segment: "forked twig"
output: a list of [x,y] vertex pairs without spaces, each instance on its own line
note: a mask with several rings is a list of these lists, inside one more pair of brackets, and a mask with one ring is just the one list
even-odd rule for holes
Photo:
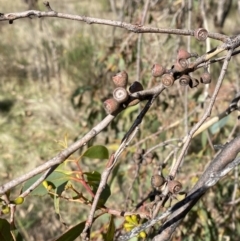
[[180,166],[184,156],[189,146],[191,140],[194,134],[201,126],[204,122],[211,114],[212,108],[214,104],[221,86],[223,80],[230,60],[232,55],[233,49],[230,49],[227,54],[222,67],[221,72],[218,79],[215,89],[211,98],[207,109],[203,116],[200,120],[192,129],[188,135],[183,142],[184,144],[180,154],[178,158],[172,167],[170,173],[169,172],[169,177],[172,179],[174,179],[178,170],[179,166]]
[[168,219],[162,226],[159,232],[162,233],[154,237],[155,241],[159,240],[164,241],[169,240],[172,234],[182,219],[186,214],[209,188],[216,184],[218,181],[235,167],[240,164],[240,158],[235,158],[240,151],[240,135],[233,140],[229,143],[225,145],[221,152],[217,155],[204,172],[196,184],[189,193],[187,197],[176,204],[163,213],[151,220],[134,229],[128,233],[122,236],[117,240],[121,241],[125,241],[135,236],[140,232],[145,230],[150,227],[151,227],[160,221],[171,215]]

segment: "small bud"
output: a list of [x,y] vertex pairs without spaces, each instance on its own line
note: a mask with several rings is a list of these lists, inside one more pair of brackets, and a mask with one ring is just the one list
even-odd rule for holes
[[112,77],[112,79],[116,87],[121,87],[126,88],[126,87],[128,83],[128,75],[126,71],[122,71],[118,73]]
[[131,228],[132,230],[135,226],[136,225],[126,222],[128,223],[124,223],[124,228],[126,229],[127,228]]
[[126,215],[128,216],[125,216],[125,220],[127,224],[128,223],[132,225],[132,226],[136,226],[138,224],[138,220],[136,223],[136,220],[132,218],[132,214],[130,217],[130,215]]
[[158,64],[154,64],[152,67],[151,72],[152,70],[152,76],[155,77],[159,77],[163,75],[166,71],[166,70],[162,65]]
[[139,238],[140,237],[144,239],[147,237],[145,236],[147,236],[145,231],[141,231],[139,234]]
[[136,224],[138,224],[139,220],[138,216],[134,214],[132,215],[131,216],[132,221]]
[[49,183],[48,185],[48,183],[45,179],[42,183],[42,185],[48,190]]
[[10,209],[8,205],[3,205],[2,208],[1,213],[4,214],[8,214],[10,211]]
[[118,110],[119,108],[119,104],[115,99],[111,98],[109,100],[108,98],[105,102],[104,100],[104,108],[108,114],[112,114]]
[[19,205],[23,203],[24,202],[24,198],[20,196],[16,198],[13,202],[14,204]]

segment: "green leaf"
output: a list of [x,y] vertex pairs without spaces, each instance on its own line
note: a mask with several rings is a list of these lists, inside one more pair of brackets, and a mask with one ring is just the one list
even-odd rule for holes
[[93,159],[108,159],[109,157],[108,149],[104,146],[100,145],[95,145],[97,146],[93,146],[87,149],[85,153],[84,152],[83,156],[86,157]]
[[139,105],[135,105],[133,106],[132,106],[126,109],[122,112],[122,117],[125,118],[129,117],[133,112],[135,112],[139,110]]
[[205,130],[203,133],[202,131],[201,139],[202,147],[205,148],[207,143],[207,134]]
[[0,219],[0,240],[3,241],[14,241],[14,240],[10,231],[10,225],[7,220],[3,219]]
[[[46,179],[49,184],[53,186],[53,189],[58,189],[58,193],[60,196],[60,190],[63,191],[65,186],[68,182],[70,178],[70,176],[62,172],[56,171],[52,173]],[[42,196],[48,194],[48,192],[45,187],[41,184],[38,187],[31,192],[31,195],[35,195]],[[35,182],[40,178],[42,174],[39,174],[32,178],[27,181],[24,185],[22,191],[23,192],[26,190]]]
[[[92,189],[94,194],[96,194],[101,178],[101,174],[95,171],[93,172],[86,172],[83,174],[87,176],[87,180]],[[102,206],[104,205],[111,194],[111,191],[109,185],[107,184],[103,190],[101,194],[99,199],[98,206]]]
[[110,241],[114,240],[115,228],[114,217],[115,216],[111,215],[110,222],[108,228],[107,233],[103,235],[104,239],[104,241]]
[[52,240],[55,241],[73,241],[77,238],[79,237],[79,236],[82,232],[85,226],[85,222],[85,221],[78,224],[66,231],[66,232],[56,239]]
[[214,134],[215,134],[220,131],[221,128],[225,126],[228,120],[229,116],[227,116],[225,117],[219,121],[214,124],[209,128],[211,133]]

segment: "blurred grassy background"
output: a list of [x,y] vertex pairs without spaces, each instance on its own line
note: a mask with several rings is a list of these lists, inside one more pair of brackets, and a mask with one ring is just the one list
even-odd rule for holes
[[[70,143],[88,131],[106,115],[101,104],[112,92],[111,76],[119,70],[127,69],[132,83],[136,78],[137,35],[108,26],[90,25],[80,22],[61,19],[46,18],[44,19],[20,19],[10,25],[6,22],[0,22],[1,39],[0,44],[0,153],[0,182],[4,183],[30,170],[54,156],[62,148],[57,141],[62,141],[66,135]],[[119,168],[112,185],[112,195],[107,204],[111,208],[126,208],[125,198],[136,168],[132,160],[132,153],[139,147],[147,149],[167,139],[184,136],[184,124],[182,120],[184,108],[183,89],[178,84],[164,92],[156,102],[145,118],[138,136],[134,141],[133,146],[121,158],[126,163]],[[203,235],[206,240],[224,235],[234,241],[236,235],[232,235],[233,229],[240,235],[239,218],[239,205],[232,207],[221,205],[231,198],[234,183],[231,176],[216,187],[195,209],[184,222],[185,227],[177,233],[184,236],[188,235],[188,241],[196,235]],[[17,223],[26,241],[39,240],[50,240],[64,231],[66,227],[55,217],[52,202],[48,197],[39,200],[35,197],[29,197],[18,211]],[[214,152],[207,143],[210,138],[216,144],[226,142],[234,126],[236,134],[239,128],[235,126],[236,114],[232,114],[222,128],[215,130],[214,133],[203,133],[194,140],[179,176],[186,190],[193,185],[195,176],[201,173],[207,163],[214,156]],[[66,1],[52,0],[50,3],[53,9],[60,12],[138,23],[143,9],[143,1],[129,1],[122,10],[119,2],[115,14],[112,9],[108,0],[95,1],[76,0]],[[144,34],[141,62],[141,81],[146,88],[157,84],[151,81],[151,66],[156,62],[163,63],[169,67],[174,63],[177,49],[181,46],[186,47],[188,38],[184,37],[155,34]],[[179,11],[182,1],[153,1],[148,13],[146,24],[163,28],[186,28],[187,20],[186,15],[182,16]],[[138,113],[138,108],[132,108],[124,112],[102,133],[89,144],[106,144],[110,151],[114,150]],[[234,56],[212,115],[222,112],[239,88],[238,74],[239,70],[239,58]],[[209,32],[223,32],[230,35],[240,32],[237,1],[233,1],[230,12],[223,27],[215,27],[214,22],[216,1],[209,1],[206,7]],[[142,167],[139,177],[131,193],[129,210],[151,191],[150,178],[154,171],[152,166]],[[88,207],[64,202],[61,208],[63,221],[70,225],[83,220],[87,213]],[[25,11],[30,6],[24,1],[6,1],[0,0],[1,12],[5,13]],[[203,90],[203,85],[189,92],[189,112],[195,109]],[[198,2],[194,1],[192,29],[199,27],[202,21]],[[152,138],[139,145],[138,141],[145,138],[167,126],[178,119],[179,125]],[[82,163],[85,171],[102,169],[106,163],[90,163],[86,162]],[[191,43],[192,51],[201,54],[205,52],[205,45],[192,39]],[[220,64],[212,66],[213,83],[210,87],[210,95],[220,71]],[[169,148],[156,150],[159,163],[169,154]],[[189,118],[189,124],[195,123],[202,114],[196,111]],[[43,4],[40,0],[33,8],[46,11]],[[97,233],[93,240],[101,240],[101,236]],[[105,224],[109,216],[101,218]],[[212,48],[218,43],[212,40]],[[214,207],[214,213],[210,212],[211,207]],[[193,222],[193,228],[188,229]],[[239,190],[235,196],[239,197]]]

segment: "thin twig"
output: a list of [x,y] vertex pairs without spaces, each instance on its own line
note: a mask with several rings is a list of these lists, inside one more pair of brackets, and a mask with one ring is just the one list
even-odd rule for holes
[[[18,185],[44,171],[48,170],[45,174],[45,178],[50,173],[60,164],[66,160],[67,158],[81,147],[85,145],[90,140],[98,134],[113,120],[115,116],[111,115],[107,115],[106,117],[91,130],[79,140],[74,143],[54,157],[48,161],[32,170],[25,174],[15,179],[14,179],[7,183],[0,186],[0,195],[5,193],[9,190]],[[44,179],[40,179],[31,187],[25,192],[30,192],[34,189],[32,187],[35,187],[34,188],[41,183]]]
[[[147,27],[139,25],[130,24],[125,22],[111,20],[95,18],[91,17],[77,15],[61,13],[54,11],[49,11],[47,12],[34,10],[30,10],[28,11],[12,13],[0,13],[0,21],[8,21],[12,24],[14,20],[25,18],[36,17],[40,18],[45,17],[51,17],[67,19],[72,20],[80,21],[84,22],[88,24],[96,24],[112,26],[122,28],[135,33],[156,33],[169,34],[189,36],[194,36],[194,30],[169,29],[158,28],[152,27]],[[214,39],[222,41],[226,41],[227,37],[227,36],[222,34],[216,33],[208,33],[208,37]]]
[[[188,206],[195,204],[198,199],[211,187],[217,183],[218,181],[235,167],[240,164],[240,158],[236,158],[237,153],[240,151],[240,135],[232,141],[232,142],[225,146],[221,152],[211,163],[200,178],[197,183],[186,198],[176,204],[155,218],[149,221],[134,229],[128,233],[120,237],[118,240],[124,241],[136,236],[139,232],[143,231],[169,216],[170,215],[176,213],[174,216],[178,218],[174,218],[173,216],[172,221],[175,222],[180,222],[179,219],[184,218],[178,213],[181,212],[185,215],[184,210],[189,211]],[[172,233],[168,232],[165,238],[164,234],[160,237],[163,239],[158,239],[157,235],[154,240],[169,240]],[[166,227],[169,227],[169,223],[165,222],[161,229],[162,232]]]
[[[142,34],[139,34],[138,38],[137,47],[137,52],[136,67],[137,71],[136,72],[137,77],[136,80],[140,82],[141,66],[141,48],[142,38]],[[141,23],[139,24],[144,25],[146,18],[147,13],[149,8],[150,0],[148,0],[145,2],[144,9],[142,14]]]
[[184,141],[184,145],[180,154],[176,162],[172,167],[170,172],[169,175],[171,178],[175,178],[177,171],[181,163],[187,149],[194,134],[200,127],[209,116],[210,116],[212,108],[214,104],[221,86],[222,82],[226,72],[228,64],[230,60],[233,49],[230,49],[224,61],[221,72],[216,85],[213,95],[210,100],[209,105],[206,111],[203,116],[200,120],[192,129]]

